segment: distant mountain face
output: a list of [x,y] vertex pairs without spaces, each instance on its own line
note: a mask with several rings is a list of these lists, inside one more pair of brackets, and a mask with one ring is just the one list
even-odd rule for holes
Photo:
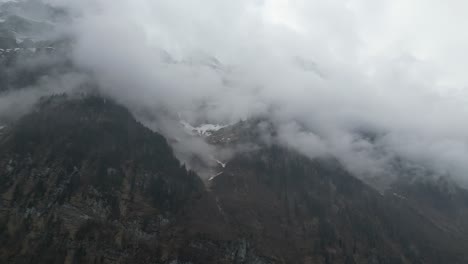
[[65,17],[63,11],[52,7],[40,1],[9,1],[0,3],[0,30],[4,42],[0,43],[0,48],[4,49],[15,48],[25,40],[31,40],[38,42],[48,40],[54,32],[55,23]]
[[53,8],[45,4],[41,1],[7,1],[0,4],[0,93],[27,88],[34,86],[36,87],[40,86],[40,81],[51,76],[61,75],[72,71],[73,66],[69,58],[71,41],[67,38],[57,34],[57,23],[64,23],[65,17],[64,11]]
[[[423,188],[418,183],[395,185],[394,193],[382,195],[351,175],[336,160],[313,160],[280,146],[263,144],[238,154],[228,161],[221,161],[216,174],[205,183],[178,162],[165,139],[137,122],[126,109],[102,97],[81,95],[73,97],[57,96],[43,98],[33,112],[0,131],[0,259],[2,263],[194,263],[452,263],[466,263],[468,256],[465,251],[468,245],[462,224],[467,201],[463,190]],[[235,140],[246,141],[256,140],[256,128],[247,122],[231,128],[226,127],[214,132],[206,139],[213,144],[232,144]],[[457,214],[456,222],[448,218]],[[446,215],[445,221],[436,217]]]

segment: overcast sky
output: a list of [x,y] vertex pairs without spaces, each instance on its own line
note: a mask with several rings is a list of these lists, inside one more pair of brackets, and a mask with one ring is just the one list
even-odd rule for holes
[[[468,75],[464,73],[468,63],[468,15],[468,2],[459,0],[249,0],[84,0],[80,1],[46,0],[52,4],[68,8],[76,16],[69,30],[76,39],[73,57],[77,64],[94,72],[104,93],[127,105],[136,112],[150,112],[184,119],[193,124],[204,122],[227,124],[258,115],[268,115],[280,129],[279,141],[312,157],[332,155],[338,157],[357,174],[384,174],[385,163],[398,156],[462,179],[468,179],[468,123]],[[356,131],[370,131],[381,135],[375,143],[356,136]],[[199,143],[190,145],[192,149],[203,148]],[[171,127],[165,133],[177,133]]]

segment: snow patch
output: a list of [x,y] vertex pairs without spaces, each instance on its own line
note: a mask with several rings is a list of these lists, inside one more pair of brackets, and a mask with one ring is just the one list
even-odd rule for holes
[[212,181],[213,180],[218,176],[222,174],[224,172],[220,172],[215,175],[209,178],[208,181]]
[[187,131],[191,134],[193,134],[203,136],[210,136],[212,133],[217,131],[225,127],[227,127],[227,125],[212,124],[202,124],[201,126],[195,127],[189,124],[188,122],[184,121],[180,121],[180,122]]
[[213,159],[223,168],[225,168],[227,164],[228,163],[224,163],[216,159]]
[[213,132],[215,132],[227,126],[225,126],[217,124],[205,124],[198,127],[194,129],[200,134],[205,135],[209,135]]

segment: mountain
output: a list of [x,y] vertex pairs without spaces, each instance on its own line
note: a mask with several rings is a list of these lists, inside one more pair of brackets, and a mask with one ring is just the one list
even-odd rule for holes
[[[237,263],[466,263],[468,259],[466,235],[442,227],[436,213],[428,214],[430,208],[439,208],[438,212],[448,217],[466,202],[466,196],[456,195],[456,199],[434,196],[431,188],[421,188],[418,184],[400,183],[399,191],[406,185],[418,190],[382,195],[347,172],[335,159],[311,160],[296,152],[278,145],[264,144],[257,140],[258,129],[271,129],[264,122],[248,121],[214,131],[206,139],[213,144],[227,144],[257,142],[257,146],[238,153],[217,168],[218,174],[206,183],[178,162],[165,138],[142,125],[123,107],[108,99],[92,95],[56,95],[43,98],[31,113],[3,128],[0,138],[0,263],[7,263]],[[401,196],[410,194],[417,203],[409,203]],[[460,213],[457,221],[462,222],[464,215]]]
[[47,76],[62,73],[70,69],[69,52],[70,41],[63,37],[59,37],[56,33],[56,28],[58,23],[62,23],[65,19],[64,11],[50,6],[40,1],[9,1],[5,2],[0,2],[0,93],[32,86],[38,86],[39,81]]
[[125,109],[97,98],[76,99],[65,103],[61,95],[43,100],[35,112],[25,117],[17,124],[7,128],[1,139],[1,191],[2,195],[0,259],[2,263],[23,263],[32,261],[36,263],[97,262],[106,263],[107,259],[130,259],[136,262],[141,254],[140,264],[150,257],[155,258],[159,254],[165,254],[164,247],[171,247],[170,240],[176,239],[178,230],[172,228],[173,220],[192,199],[203,194],[203,185],[195,174],[186,170],[174,157],[164,138],[150,131],[135,121]]
[[[75,263],[240,264],[321,264],[468,263],[468,191],[452,181],[450,177],[437,175],[400,157],[395,157],[391,162],[396,175],[392,178],[368,178],[353,174],[334,157],[312,159],[277,142],[277,129],[267,116],[254,118],[229,125],[214,125],[203,119],[195,121],[195,126],[183,121],[178,126],[188,132],[186,136],[205,141],[212,148],[230,153],[219,157],[193,157],[195,164],[183,165],[172,148],[178,138],[153,126],[149,129],[124,106],[98,92],[99,88],[90,72],[75,65],[70,57],[73,40],[54,35],[55,26],[68,18],[66,14],[39,1],[9,1],[0,5],[0,95],[1,103],[16,96],[30,103],[43,96],[32,108],[15,115],[16,106],[0,108],[0,171],[0,263]],[[232,81],[227,76],[232,69],[213,56],[199,52],[184,58],[173,57],[169,52],[161,50],[162,63],[209,70],[217,73],[228,87]],[[296,68],[325,79],[329,76],[312,60],[296,56],[292,61]],[[90,77],[66,94],[59,93],[44,80],[58,79],[57,86],[69,86],[76,75]],[[356,133],[371,142],[379,137],[379,133],[365,129]],[[159,113],[143,113],[152,118]]]
[[[248,233],[257,231],[268,236],[269,243],[274,239],[277,243],[272,252],[282,252],[281,255],[302,256],[288,263],[311,263],[463,263],[468,260],[464,250],[467,246],[466,219],[467,191],[453,184],[448,187],[445,179],[436,181],[426,178],[424,183],[418,178],[408,181],[402,178],[383,194],[350,174],[338,161],[331,158],[311,160],[293,150],[263,142],[261,138],[266,136],[275,137],[275,130],[272,124],[262,118],[241,123],[216,131],[208,140],[215,144],[229,145],[233,144],[256,145],[251,151],[237,156],[227,163],[222,173],[213,179],[212,190],[219,195],[219,201],[225,200],[234,217],[245,226],[251,226]],[[242,213],[237,210],[243,208]],[[289,248],[290,252],[283,252]]]
[[[3,32],[9,32],[15,42],[21,42],[26,39],[32,39],[36,41],[41,41],[46,40],[53,34],[56,23],[65,19],[65,15],[64,11],[53,7],[41,1],[8,1],[6,2],[0,2],[0,30]],[[8,48],[1,45],[0,48]]]

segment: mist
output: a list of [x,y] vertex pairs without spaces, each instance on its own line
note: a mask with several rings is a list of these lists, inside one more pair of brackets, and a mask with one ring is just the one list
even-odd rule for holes
[[[49,4],[68,11],[72,18],[61,30],[73,39],[71,59],[77,67],[91,73],[101,93],[128,107],[140,121],[169,138],[180,158],[186,161],[196,153],[213,164],[213,156],[229,157],[225,150],[220,150],[184,132],[180,120],[194,125],[206,123],[226,125],[258,116],[268,117],[278,129],[277,143],[292,148],[312,158],[335,157],[358,177],[391,177],[396,173],[391,165],[398,157],[443,175],[450,175],[462,183],[467,182],[468,138],[468,97],[466,68],[468,36],[461,28],[468,24],[468,18],[462,12],[468,5],[459,1],[352,0],[344,1],[305,0],[291,1],[286,0],[240,1],[214,0],[198,1],[105,0],[81,1],[47,0]],[[0,112],[14,99],[3,94],[0,98]]]

